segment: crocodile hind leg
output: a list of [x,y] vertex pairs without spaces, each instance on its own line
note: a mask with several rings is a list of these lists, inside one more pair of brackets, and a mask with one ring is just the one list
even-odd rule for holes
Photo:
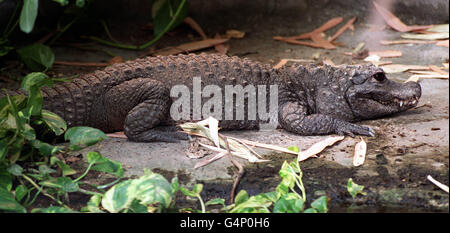
[[145,142],[153,142],[157,141],[164,142],[176,142],[180,139],[187,139],[187,135],[177,131],[175,126],[166,126],[162,124],[170,117],[169,112],[171,102],[168,89],[159,82],[154,80],[143,78],[138,78],[127,81],[112,88],[106,94],[106,99],[107,111],[111,128],[119,130],[123,129],[125,134],[130,141]]
[[374,136],[374,131],[368,127],[355,124],[331,117],[332,116],[321,114],[313,114],[307,115],[307,107],[298,102],[287,102],[280,107],[279,114],[279,120],[280,124],[285,130],[302,135],[319,135],[335,133],[339,135],[348,135],[352,137],[356,135],[370,136]]

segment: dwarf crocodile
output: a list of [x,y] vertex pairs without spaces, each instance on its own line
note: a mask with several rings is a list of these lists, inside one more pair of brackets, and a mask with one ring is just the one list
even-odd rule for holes
[[[178,123],[170,118],[170,107],[176,98],[170,96],[170,90],[175,85],[183,84],[192,90],[194,77],[201,77],[201,86],[214,85],[221,87],[227,85],[278,85],[278,127],[300,135],[319,135],[330,134],[375,136],[372,128],[352,123],[363,120],[378,118],[407,110],[416,106],[421,95],[421,87],[417,82],[399,83],[389,80],[382,69],[372,65],[346,65],[335,67],[327,65],[295,65],[274,70],[270,65],[239,58],[213,54],[185,55],[149,57],[112,65],[104,69],[79,76],[70,82],[66,82],[43,88],[44,108],[54,112],[66,120],[69,126],[91,126],[107,132],[124,131],[129,140],[142,142],[159,141],[173,142],[186,137],[173,126]],[[221,129],[258,129],[259,117],[255,119],[225,120],[220,122]]]

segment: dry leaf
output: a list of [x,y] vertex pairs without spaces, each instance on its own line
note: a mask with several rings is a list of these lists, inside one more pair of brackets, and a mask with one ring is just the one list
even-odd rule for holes
[[406,33],[401,35],[402,38],[410,39],[427,40],[433,40],[448,39],[449,37],[449,33],[447,32],[443,32],[439,33],[435,33],[423,34],[418,34]]
[[184,19],[184,23],[188,24],[191,28],[197,32],[202,38],[202,39],[206,40],[207,38],[207,37],[203,30],[195,20],[194,21],[191,17],[187,17]]
[[407,82],[411,82],[409,81],[416,82],[420,79],[449,79],[449,75],[441,75],[435,74],[437,75],[414,75],[410,76],[408,80],[404,81]]
[[111,133],[105,134],[109,137],[114,138],[122,138],[127,139],[127,136],[123,133],[125,132],[122,131],[118,132]]
[[355,147],[355,151],[353,159],[353,165],[355,166],[359,166],[363,164],[364,163],[367,149],[367,145],[365,141],[361,138],[361,141],[356,144]]
[[386,73],[399,73],[404,72],[410,70],[427,70],[431,69],[427,66],[413,65],[395,64],[388,64],[390,65],[385,65],[381,67]]
[[338,31],[329,39],[328,40],[329,42],[333,41],[338,37],[344,32],[345,32],[345,30],[349,29],[354,25],[352,24],[356,21],[356,17],[354,17],[348,21],[345,25],[338,29]]
[[110,64],[123,63],[124,61],[122,57],[120,56],[116,56],[112,58],[107,62]]
[[325,59],[322,61],[324,65],[325,64],[332,66],[332,67],[336,67],[335,63],[330,59]]
[[433,71],[440,74],[447,75],[448,75],[448,73],[442,70],[438,67],[434,65],[430,65],[429,68]]
[[385,65],[392,64],[392,61],[370,61],[373,65],[377,66],[377,67]]
[[385,57],[400,57],[402,56],[402,52],[397,50],[385,50],[383,51],[369,51],[369,56],[372,55],[377,55],[382,58]]
[[282,40],[284,41],[291,44],[295,44],[308,46],[318,48],[323,48],[323,46],[314,42],[304,41],[300,41],[292,39],[289,39],[286,38]]
[[435,43],[434,41],[430,41],[416,40],[394,40],[392,41],[382,40],[381,39],[380,44],[385,45],[406,44],[426,44]]
[[440,75],[440,73],[437,73],[433,71],[428,71],[412,70],[408,70],[409,73],[416,74],[431,75]]
[[387,24],[394,29],[400,32],[407,32],[412,31],[423,30],[427,29],[431,27],[431,25],[420,26],[418,25],[409,26],[405,24],[398,18],[388,10],[378,4],[374,1],[373,3],[376,9],[381,15]]
[[[310,32],[301,34],[302,35],[288,37],[274,36],[273,39],[283,41],[291,44],[295,44],[308,46],[316,48],[334,49],[337,47],[328,41],[324,39],[324,35],[325,35],[323,32],[335,26],[341,22],[342,22],[342,17],[337,17],[332,19],[331,19],[324,24],[322,25],[318,28]],[[310,39],[314,42],[306,41],[299,41],[299,39]]]
[[298,162],[303,161],[319,153],[325,149],[325,148],[334,144],[339,141],[343,140],[344,138],[344,136],[336,136],[334,137],[330,137],[324,140],[318,142],[313,145],[308,149],[304,151],[300,151],[298,154]]
[[230,45],[226,43],[221,43],[223,44],[218,44],[214,46],[215,49],[218,53],[223,54],[227,54],[230,48]]
[[381,57],[375,54],[374,54],[367,56],[364,60],[364,61],[373,62],[379,62]]
[[336,47],[328,41],[323,38],[323,34],[322,36],[321,33],[313,33],[311,36],[311,40],[318,45],[325,49],[335,49]]
[[442,41],[437,41],[436,44],[437,46],[448,47],[449,47],[449,40],[444,40]]
[[228,38],[232,38],[239,39],[244,37],[245,36],[245,32],[240,31],[236,30],[231,29],[233,30],[228,30],[227,29],[226,34]]
[[282,67],[286,64],[287,64],[288,60],[289,59],[281,59],[279,63],[278,63],[272,68],[277,69],[278,69]]
[[305,63],[313,63],[314,61],[315,60],[301,59],[281,59],[280,62],[273,67],[274,69],[278,69],[282,67],[288,63],[286,62],[292,61],[290,62]]
[[186,52],[190,52],[211,47],[215,45],[223,43],[228,41],[230,39],[207,39],[205,40],[197,41],[184,44],[174,47],[170,47],[163,49],[155,51],[154,55],[163,55],[161,56],[173,55]]
[[442,24],[438,25],[435,25],[427,29],[426,30],[426,31],[433,32],[449,32],[449,24]]

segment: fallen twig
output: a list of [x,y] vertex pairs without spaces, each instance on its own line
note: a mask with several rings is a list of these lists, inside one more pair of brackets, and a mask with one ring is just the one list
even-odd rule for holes
[[390,41],[386,40],[382,40],[381,39],[380,44],[385,45],[405,44],[426,44],[435,43],[435,41],[431,41],[417,40],[396,40]]
[[227,152],[228,157],[230,160],[238,169],[237,177],[236,177],[234,182],[232,188],[230,195],[230,203],[231,205],[234,201],[234,195],[238,184],[244,173],[244,170],[241,164],[240,164],[232,158],[232,156],[229,145],[227,137],[223,136],[224,135],[219,134],[219,138],[220,136],[225,142],[227,150],[228,154]]

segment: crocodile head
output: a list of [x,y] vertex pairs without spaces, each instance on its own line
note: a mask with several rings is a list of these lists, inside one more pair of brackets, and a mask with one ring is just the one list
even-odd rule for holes
[[421,88],[419,84],[415,82],[400,83],[389,80],[383,70],[373,65],[361,65],[359,66],[355,66],[348,78],[348,87],[345,93],[345,97],[350,108],[353,114],[356,119],[371,119],[389,115],[404,111],[417,105],[421,94]]

